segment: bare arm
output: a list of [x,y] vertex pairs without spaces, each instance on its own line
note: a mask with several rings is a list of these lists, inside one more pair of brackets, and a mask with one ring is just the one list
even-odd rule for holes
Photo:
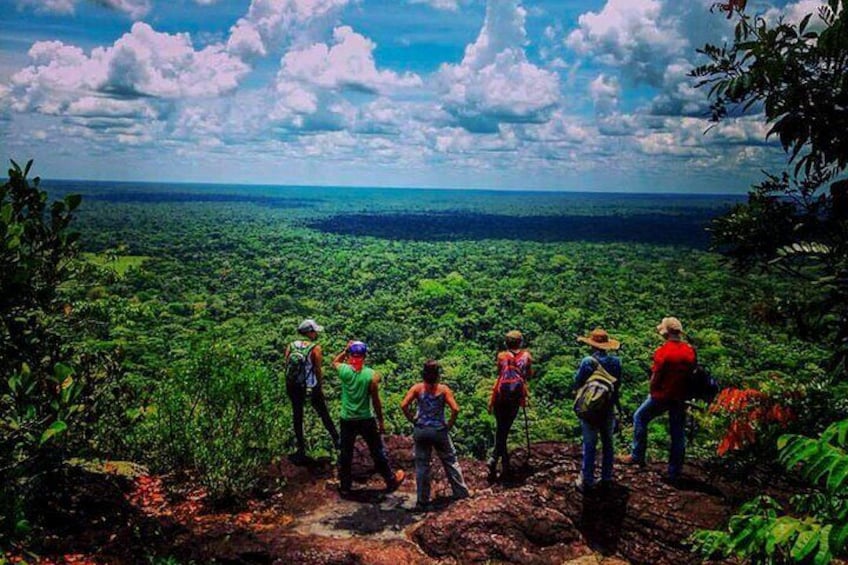
[[414,424],[415,420],[411,410],[411,404],[416,397],[418,390],[418,385],[413,385],[409,390],[404,398],[401,403],[401,408],[403,413],[407,420]]
[[[495,384],[494,382],[487,409],[489,413],[493,412],[494,407],[497,395],[498,379],[496,376]],[[499,374],[500,370],[500,353],[496,357],[496,374]]]
[[315,374],[318,386],[321,386],[323,381],[323,370],[322,366],[323,362],[323,352],[321,346],[317,343],[312,350],[312,363],[314,374]]
[[372,403],[377,420],[378,426],[380,433],[385,433],[382,405],[379,393],[379,375],[375,372],[370,388]]
[[456,401],[452,391],[449,387],[445,386],[445,399],[451,411],[451,415],[447,424],[448,429],[452,429],[454,425],[458,415],[460,409]]
[[343,364],[347,355],[349,344],[349,342],[343,351],[338,354],[333,358],[332,362],[333,368],[337,369]]

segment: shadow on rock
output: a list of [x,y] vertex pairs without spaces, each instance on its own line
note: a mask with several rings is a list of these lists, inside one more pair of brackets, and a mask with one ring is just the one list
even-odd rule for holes
[[699,493],[711,496],[720,497],[724,496],[723,491],[714,485],[694,477],[684,476],[675,482],[673,486],[677,489],[683,491],[687,491]]
[[398,532],[417,521],[417,518],[401,505],[397,505],[387,508],[377,504],[369,504],[361,507],[351,514],[329,521],[331,525],[337,529],[347,530],[360,535],[370,535],[389,530]]
[[583,494],[582,499],[582,509],[577,526],[588,544],[592,549],[606,555],[612,555],[617,552],[630,495],[629,491],[625,486],[618,484],[600,486]]

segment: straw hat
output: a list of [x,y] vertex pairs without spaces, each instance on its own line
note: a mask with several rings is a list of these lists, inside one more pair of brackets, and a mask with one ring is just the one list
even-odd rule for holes
[[522,333],[518,330],[511,330],[505,334],[505,339],[518,341],[522,341],[523,337]]
[[620,348],[620,342],[617,340],[611,339],[606,331],[600,328],[596,328],[586,337],[581,336],[577,338],[578,341],[586,344],[598,349],[605,350],[614,350]]
[[675,317],[665,317],[657,327],[657,331],[664,336],[671,332],[678,333],[682,333],[683,329],[680,320]]

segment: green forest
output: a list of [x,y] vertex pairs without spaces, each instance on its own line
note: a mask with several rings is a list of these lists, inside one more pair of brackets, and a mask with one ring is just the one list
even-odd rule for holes
[[[689,543],[704,557],[735,556],[761,562],[824,562],[844,553],[848,536],[848,382],[846,378],[848,255],[844,145],[793,129],[810,117],[775,108],[768,116],[799,168],[770,176],[746,198],[493,192],[153,185],[38,181],[38,161],[12,165],[0,195],[3,334],[0,382],[0,549],[30,560],[44,548],[50,528],[38,500],[68,468],[121,460],[143,465],[153,474],[186,473],[222,504],[239,504],[267,486],[265,469],[295,450],[290,408],[283,383],[283,353],[304,317],[324,325],[325,390],[334,418],[339,410],[338,384],[327,360],[353,338],[369,344],[369,364],[382,374],[387,435],[411,433],[398,405],[428,359],[438,360],[462,410],[452,437],[462,457],[484,459],[494,444],[494,420],[486,409],[505,332],[520,329],[535,360],[527,413],[531,441],[579,442],[580,424],[572,409],[574,372],[588,350],[575,339],[601,326],[622,343],[624,413],[631,415],[647,395],[651,356],[662,340],[654,328],[664,316],[681,319],[686,337],[723,389],[716,402],[691,407],[686,460],[705,460],[730,477],[765,469],[807,486],[801,501],[751,497],[724,529],[697,532]],[[743,17],[735,50],[706,49],[715,62],[694,72],[714,87],[716,120],[729,104],[758,100],[771,110],[774,101],[756,64],[742,76],[726,71],[746,54],[787,39],[794,26],[763,29]],[[314,413],[307,410],[307,439],[312,457],[336,457],[330,441]],[[666,420],[652,422],[650,460],[663,461],[667,455]],[[844,67],[845,10],[832,1],[839,38]],[[632,436],[632,422],[624,420],[616,451],[624,454]],[[525,441],[522,432],[510,436],[513,448]]]

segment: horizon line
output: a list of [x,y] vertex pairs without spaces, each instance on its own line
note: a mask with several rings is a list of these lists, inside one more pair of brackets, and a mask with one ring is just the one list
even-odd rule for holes
[[390,186],[344,185],[300,184],[237,183],[212,182],[200,181],[161,181],[139,180],[89,179],[57,178],[48,178],[40,177],[41,183],[48,182],[108,183],[123,184],[167,184],[191,186],[218,186],[225,187],[229,186],[248,187],[283,188],[353,189],[404,190],[463,191],[486,192],[548,193],[569,194],[645,195],[681,196],[740,197],[747,196],[748,192],[743,193],[721,192],[704,192],[636,191],[632,192],[580,189],[552,188],[548,189],[538,188],[491,187],[487,188],[456,187],[444,186]]

